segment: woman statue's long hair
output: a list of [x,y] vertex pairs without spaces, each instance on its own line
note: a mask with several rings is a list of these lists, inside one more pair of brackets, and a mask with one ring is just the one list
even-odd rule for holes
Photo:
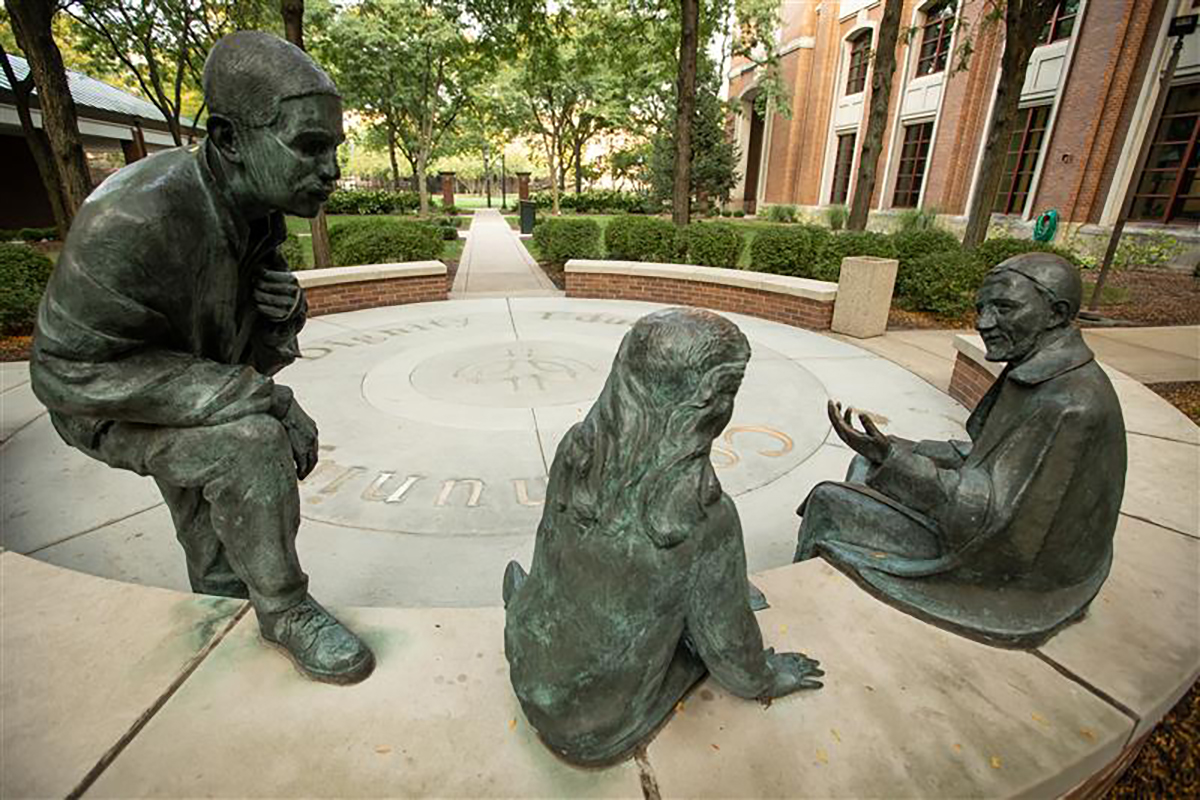
[[726,424],[750,355],[749,341],[733,323],[711,312],[677,308],[656,312],[640,319],[623,339],[603,391],[586,418],[567,433],[552,468],[547,495],[555,501],[548,514],[559,518],[549,525],[543,519],[543,531],[571,529],[581,535],[615,535],[640,530],[659,547],[668,548],[683,542],[722,493],[710,461],[711,444]]

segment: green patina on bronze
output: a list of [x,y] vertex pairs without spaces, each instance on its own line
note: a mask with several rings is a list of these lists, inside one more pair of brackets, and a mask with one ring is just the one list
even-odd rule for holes
[[845,482],[818,484],[803,503],[796,561],[822,555],[883,600],[927,621],[990,644],[1024,648],[1039,646],[1062,627],[1080,618],[1108,575],[1126,471],[1126,439],[1120,405],[1111,384],[1073,323],[1083,295],[1078,271],[1060,256],[1032,252],[1002,262],[988,274],[977,298],[978,328],[987,348],[987,359],[1008,364],[967,421],[968,441],[910,441],[884,435],[861,413],[862,432],[852,426],[851,413],[830,402],[829,413],[836,434],[857,453]]
[[506,609],[505,645],[513,686],[529,721],[550,748],[572,762],[593,766],[625,758],[663,723],[687,691],[709,671],[729,691],[744,698],[769,698],[819,686],[817,662],[800,655],[764,650],[760,629],[752,613],[741,527],[733,501],[722,489],[710,461],[711,444],[728,423],[750,354],[749,343],[735,325],[715,314],[695,309],[669,309],[641,318],[624,338],[603,391],[585,419],[570,429],[556,452],[529,575],[513,561],[503,580]]
[[266,639],[282,647],[308,676],[344,683],[366,677],[374,663],[370,650],[311,599],[294,544],[300,519],[297,483],[317,461],[317,428],[287,387],[272,378],[299,355],[296,336],[307,316],[304,294],[277,249],[285,237],[283,213],[314,217],[338,178],[336,150],[343,137],[340,99],[330,78],[299,49],[268,33],[242,32],[225,37],[213,47],[203,73],[209,135],[201,145],[164,151],[124,168],[98,187],[79,210],[39,309],[30,369],[32,385],[64,441],[111,466],[154,477],[162,492],[184,551],[193,588],[200,593],[251,598]]

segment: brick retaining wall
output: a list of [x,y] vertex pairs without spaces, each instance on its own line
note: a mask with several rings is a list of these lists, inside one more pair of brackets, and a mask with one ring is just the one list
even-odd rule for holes
[[298,280],[305,289],[309,316],[361,310],[378,307],[444,300],[448,298],[449,286],[446,266],[440,262],[414,262],[403,264],[387,264],[312,270],[297,273]]
[[377,307],[423,302],[446,300],[448,296],[447,278],[443,276],[423,276],[419,277],[394,278],[317,286],[306,290],[310,316],[359,310]]
[[[627,265],[625,269],[600,262],[570,262],[565,272],[567,296],[575,298],[616,299],[693,306],[754,316],[789,325],[814,330],[830,330],[837,285],[739,271],[702,268],[679,265]],[[763,287],[737,285],[740,283],[762,283]],[[809,290],[807,283],[817,287]]]
[[996,379],[988,369],[960,351],[956,355],[948,393],[956,400],[968,408],[974,409]]

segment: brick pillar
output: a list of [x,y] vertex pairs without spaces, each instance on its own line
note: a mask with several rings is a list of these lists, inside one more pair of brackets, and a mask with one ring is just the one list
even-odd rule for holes
[[449,207],[454,205],[454,194],[455,172],[440,172],[439,174],[441,179],[443,203],[444,207]]
[[531,173],[529,172],[517,172],[516,174],[518,178],[519,200],[529,200],[530,196],[529,185]]

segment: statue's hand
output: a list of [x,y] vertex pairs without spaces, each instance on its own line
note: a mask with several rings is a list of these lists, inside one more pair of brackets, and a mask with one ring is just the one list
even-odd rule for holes
[[780,697],[799,690],[820,688],[824,685],[816,679],[825,674],[819,667],[819,662],[800,653],[775,653],[773,648],[766,651],[768,665],[773,675],[773,683],[769,693],[769,697]]
[[297,477],[302,480],[315,468],[318,458],[318,430],[315,422],[303,410],[298,403],[293,400],[285,416],[281,421],[288,435],[297,469]]
[[302,290],[294,274],[284,271],[264,270],[256,282],[253,296],[258,311],[272,321],[281,322],[291,318],[299,307],[302,295]]
[[891,447],[891,443],[887,436],[880,431],[869,416],[859,411],[858,417],[863,429],[862,433],[854,428],[852,419],[853,409],[847,408],[843,411],[841,404],[830,400],[827,404],[827,412],[834,431],[845,444],[874,464],[882,463],[886,459]]

